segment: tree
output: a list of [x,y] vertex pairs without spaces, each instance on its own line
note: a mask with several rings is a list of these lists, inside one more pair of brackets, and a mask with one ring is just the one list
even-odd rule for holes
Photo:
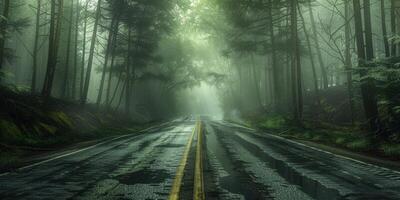
[[74,99],[75,99],[76,95],[76,91],[77,85],[76,87],[77,82],[78,70],[78,57],[79,59],[78,50],[78,46],[79,30],[80,12],[81,12],[79,0],[76,4],[76,10],[75,25],[75,29],[74,48],[74,60],[73,73],[72,88],[72,92],[71,90],[72,95],[71,98]]
[[[397,34],[397,26],[396,13],[397,7],[396,9],[397,4],[396,1],[398,0],[391,0],[391,12],[390,10],[391,18],[391,31],[393,36]],[[391,48],[391,56],[393,57],[397,55],[397,46],[394,41],[392,41]]]
[[10,0],[4,0],[3,3],[3,8],[2,17],[0,23],[0,70],[2,70],[4,62],[5,52],[5,45],[7,30],[8,23],[9,19],[10,5]]
[[312,71],[313,80],[314,88],[316,95],[317,100],[317,104],[320,105],[321,101],[321,98],[319,93],[318,80],[316,71],[315,62],[313,54],[312,47],[309,34],[307,31],[305,21],[300,9],[300,6],[299,9],[299,15],[301,19],[303,27],[305,37],[309,53],[311,65]]
[[381,21],[382,29],[383,39],[385,51],[385,56],[388,57],[390,56],[389,40],[387,31],[386,20],[385,4],[385,0],[381,0],[380,6],[381,12]]
[[61,96],[65,99],[68,88],[68,84],[70,63],[71,45],[72,35],[73,24],[74,0],[71,0],[70,10],[70,14],[68,19],[69,21],[68,31],[67,40],[66,61],[64,71],[63,83],[62,88],[62,94]]
[[[119,18],[118,16],[117,23],[114,28],[113,33],[114,31],[112,42],[111,50],[110,55],[111,53],[111,59],[110,70],[108,76],[107,86],[106,93],[106,106],[109,108],[111,104],[112,103],[110,99],[111,87],[113,71],[114,70],[116,69],[114,68],[115,64],[116,50],[118,40],[119,22]],[[119,77],[116,89],[117,91],[120,82],[120,78]]]
[[273,73],[273,86],[274,92],[273,90],[274,98],[274,104],[276,109],[280,109],[281,107],[280,105],[282,101],[282,95],[279,85],[280,87],[281,79],[281,75],[277,62],[276,42],[274,41],[276,40],[274,30],[274,22],[273,9],[273,5],[274,5],[272,0],[268,0],[268,19],[269,17],[268,24],[269,34],[271,49],[271,57]]
[[290,9],[291,34],[292,45],[291,60],[292,91],[293,105],[293,116],[296,123],[301,123],[302,113],[303,110],[302,93],[301,68],[298,33],[297,14],[297,8],[298,2],[297,1],[290,1],[289,5]]
[[317,53],[318,59],[320,65],[323,83],[323,88],[328,88],[328,78],[325,65],[322,57],[321,48],[319,43],[318,36],[315,19],[312,8],[311,1],[309,1],[308,4],[309,11],[311,23],[312,31],[314,42],[316,46]]
[[37,62],[38,57],[39,45],[39,39],[40,35],[39,34],[40,28],[40,24],[41,8],[42,4],[41,0],[37,0],[36,16],[35,33],[34,43],[33,52],[33,65],[32,70],[31,89],[31,93],[34,93],[36,89],[37,81],[37,68],[38,60]]
[[63,13],[63,0],[52,0],[51,3],[50,29],[49,38],[49,45],[48,52],[47,67],[42,93],[43,96],[48,97],[51,95],[51,91],[52,89],[54,76],[56,68],[59,44],[61,29],[61,24]]
[[126,83],[125,91],[126,98],[125,101],[125,110],[127,115],[130,115],[131,105],[131,75],[132,77],[131,68],[131,51],[132,35],[132,31],[131,27],[128,27],[128,36],[127,43],[128,45],[126,57],[126,76],[125,85]]
[[84,10],[84,21],[83,30],[82,55],[81,61],[80,76],[80,89],[79,91],[81,101],[82,99],[84,94],[85,76],[85,71],[84,73],[85,66],[86,48],[87,33],[88,17],[88,8],[90,1],[91,0],[86,0],[86,2]]
[[[364,0],[364,7],[365,29],[365,44],[364,42],[363,27],[362,23],[361,6],[360,0],[353,0],[353,4],[355,25],[356,38],[357,48],[359,63],[359,67],[363,68],[366,67],[367,65],[366,61],[373,59],[373,52],[371,22],[370,9],[369,4],[369,0]],[[361,85],[361,90],[363,99],[363,103],[366,117],[371,130],[376,132],[378,129],[378,113],[377,102],[375,92],[375,85],[370,78],[365,78],[367,76],[367,72],[363,69],[361,69],[360,72],[361,77],[364,77],[365,79]]]
[[93,29],[93,33],[91,39],[91,43],[89,55],[88,60],[87,68],[84,85],[83,89],[83,93],[81,99],[81,103],[84,104],[86,103],[87,99],[90,82],[92,68],[94,56],[94,52],[96,43],[98,26],[101,15],[101,6],[102,0],[98,0],[97,5],[95,20]]
[[107,45],[105,52],[105,58],[103,66],[102,74],[100,82],[100,86],[98,95],[97,100],[97,107],[99,107],[100,106],[103,94],[103,90],[105,81],[106,74],[109,58],[111,49],[113,45],[112,43],[113,41],[113,34],[117,34],[116,33],[112,31],[115,31],[115,26],[118,26],[118,23],[115,16],[112,16],[111,22],[110,24],[108,36]]
[[354,115],[354,100],[353,87],[352,64],[350,48],[351,48],[351,30],[350,23],[351,19],[350,12],[350,0],[346,0],[345,3],[345,65],[347,80],[347,85],[349,102],[349,106],[351,117],[352,124],[354,125],[355,116]]

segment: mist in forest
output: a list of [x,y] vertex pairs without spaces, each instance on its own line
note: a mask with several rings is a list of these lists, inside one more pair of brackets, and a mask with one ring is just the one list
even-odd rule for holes
[[0,49],[1,82],[4,93],[3,99],[9,98],[9,93],[33,96],[44,105],[48,105],[50,99],[89,108],[97,113],[104,113],[127,117],[136,121],[148,121],[185,116],[207,115],[222,119],[236,119],[245,120],[269,116],[279,116],[296,126],[308,121],[360,128],[384,140],[398,141],[399,135],[400,104],[399,93],[399,58],[400,2],[392,0],[234,0],[20,0],[1,0]]

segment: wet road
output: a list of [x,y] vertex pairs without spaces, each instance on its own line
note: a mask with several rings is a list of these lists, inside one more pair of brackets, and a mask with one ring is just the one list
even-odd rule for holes
[[319,199],[323,200],[336,199],[400,199],[400,173],[338,156],[279,138],[265,134],[234,124],[223,121],[204,119],[200,122],[194,119],[173,121],[144,131],[140,134],[128,135],[104,141],[93,146],[69,151],[49,159],[7,174],[0,174],[0,199],[297,199]]

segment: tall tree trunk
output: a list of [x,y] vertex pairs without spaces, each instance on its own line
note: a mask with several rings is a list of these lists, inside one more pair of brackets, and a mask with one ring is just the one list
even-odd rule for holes
[[128,116],[130,115],[131,99],[130,100],[131,92],[130,94],[131,88],[130,89],[131,83],[131,74],[130,70],[131,66],[130,58],[131,44],[131,27],[129,27],[128,34],[128,47],[127,51],[126,71],[126,90],[125,94],[126,96],[125,103],[125,107],[126,113]]
[[[391,31],[393,36],[395,36],[397,34],[397,30],[396,9],[397,11],[396,5],[396,1],[398,0],[391,0]],[[397,46],[394,41],[392,41],[391,48],[391,56],[395,57],[397,54]]]
[[67,39],[66,61],[65,65],[63,81],[62,90],[62,94],[61,96],[65,99],[68,88],[69,70],[70,59],[71,49],[72,32],[73,22],[73,12],[74,0],[71,0],[71,5],[70,9],[69,22],[68,32]]
[[[10,0],[4,0],[3,5],[3,14],[2,12],[3,19],[1,19],[0,26],[0,66],[0,70],[4,69],[3,68],[4,60],[5,40],[6,42],[7,28],[9,19],[10,5]],[[1,78],[0,76],[0,80],[1,82]]]
[[101,4],[102,0],[98,0],[96,13],[94,25],[93,29],[93,33],[91,39],[91,44],[89,53],[87,69],[86,73],[85,80],[81,102],[83,104],[85,104],[87,100],[89,87],[90,83],[91,74],[93,63],[95,46],[96,46],[97,37],[97,33],[99,21],[101,17]]
[[79,0],[76,4],[76,12],[75,25],[75,29],[74,48],[74,60],[73,73],[72,88],[72,92],[71,90],[72,95],[71,97],[74,101],[76,97],[76,87],[78,72],[78,45],[79,29],[80,11],[80,5]]
[[113,36],[114,26],[116,25],[116,21],[115,16],[113,16],[111,22],[109,30],[107,45],[105,54],[105,58],[103,68],[102,73],[99,90],[97,101],[96,103],[98,108],[100,106],[103,94],[103,91],[105,79],[107,68],[110,52],[113,45],[112,43],[113,41]]
[[[51,14],[50,25],[49,44],[48,55],[47,68],[43,87],[42,91],[42,95],[45,97],[49,97],[51,94],[53,83],[54,76],[56,68],[59,43],[61,32],[61,26],[63,6],[63,0],[59,0],[58,3],[58,7],[56,1],[57,0],[52,0],[51,3]],[[56,9],[56,5],[57,7],[57,12]]]
[[[366,101],[367,105],[364,106],[368,109],[366,109],[367,117],[370,121],[371,126],[372,130],[377,131],[379,125],[378,110],[376,92],[376,87],[374,81],[368,78],[367,82],[368,86],[366,89],[366,93],[368,93],[368,97]],[[364,0],[364,21],[365,27],[366,55],[367,61],[372,61],[374,58],[373,39],[372,30],[371,19],[370,0]]]
[[299,15],[301,18],[304,32],[307,44],[308,50],[310,55],[310,59],[312,71],[313,80],[314,88],[316,95],[317,100],[317,104],[320,105],[321,102],[320,97],[318,85],[318,80],[316,70],[314,57],[311,44],[309,33],[307,31],[305,21],[299,6]]
[[254,89],[256,94],[259,107],[259,108],[263,108],[260,92],[259,78],[257,76],[258,73],[257,73],[255,64],[254,60],[254,56],[255,55],[251,54],[251,58],[252,72],[252,76],[253,76],[252,78],[254,82],[253,81],[254,85]]
[[297,1],[292,0],[294,1],[290,1],[290,7],[291,35],[292,44],[291,65],[291,70],[292,78],[291,76],[292,86],[292,90],[293,110],[293,114],[294,120],[296,123],[300,123],[300,118],[299,101],[298,103],[299,97],[298,88],[297,84],[299,83],[297,60],[298,50],[298,42],[297,21]]
[[31,93],[35,93],[36,89],[37,75],[37,67],[39,46],[40,28],[40,24],[41,6],[41,0],[37,0],[36,20],[35,29],[35,34],[33,52],[33,66],[32,70],[31,87]]
[[115,109],[116,110],[118,110],[122,102],[122,100],[124,96],[124,92],[126,92],[127,83],[125,80],[124,83],[122,87],[119,100]]
[[[360,67],[366,67],[366,61],[373,58],[372,39],[372,34],[371,30],[369,1],[364,1],[364,11],[365,25],[366,45],[364,44],[364,40],[362,22],[361,7],[360,0],[353,0],[354,13],[355,25],[356,37],[357,47],[359,62]],[[375,89],[375,84],[369,79],[364,81],[361,85],[361,90],[363,99],[363,103],[366,116],[371,130],[376,131],[378,127],[377,126],[378,113],[376,100]],[[364,70],[360,70],[361,77],[365,77],[368,73]]]
[[349,101],[349,106],[351,118],[352,125],[354,125],[355,116],[354,115],[354,97],[353,90],[352,69],[352,64],[350,48],[351,48],[351,30],[350,23],[351,19],[350,10],[350,0],[346,0],[345,3],[345,32],[345,64],[347,79],[347,85]]
[[272,100],[275,111],[280,111],[282,100],[282,93],[280,89],[281,79],[281,74],[278,67],[277,62],[276,44],[275,41],[274,22],[273,9],[273,5],[274,5],[272,0],[269,0],[268,11],[268,19],[269,17],[268,26],[270,39],[271,47],[271,58],[273,73],[273,93],[274,95]]
[[84,11],[85,15],[84,16],[84,22],[83,33],[82,52],[82,56],[80,72],[80,99],[84,98],[83,97],[84,89],[85,77],[85,73],[84,71],[85,67],[86,49],[86,42],[88,18],[88,8],[90,0],[86,0],[86,3]]
[[115,98],[121,82],[122,78],[122,72],[120,72],[119,75],[117,83],[114,90],[113,94],[110,99],[109,104],[110,108],[112,104],[112,102],[113,102]]
[[318,59],[320,65],[322,78],[323,84],[323,88],[328,88],[328,78],[326,69],[322,56],[321,48],[319,43],[317,30],[316,26],[315,17],[313,13],[312,5],[311,4],[311,0],[308,4],[309,12],[310,16],[311,24],[313,35],[314,42],[316,46],[317,53]]
[[390,52],[388,36],[386,22],[385,2],[386,1],[388,0],[380,0],[381,14],[381,18],[382,30],[384,45],[385,51],[385,55],[386,57],[390,57]]
[[111,104],[110,99],[110,95],[112,79],[113,69],[114,71],[115,56],[118,38],[119,24],[119,19],[118,17],[116,25],[114,28],[113,33],[114,31],[113,37],[111,54],[111,58],[110,71],[108,75],[107,87],[106,94],[106,104],[108,108]]

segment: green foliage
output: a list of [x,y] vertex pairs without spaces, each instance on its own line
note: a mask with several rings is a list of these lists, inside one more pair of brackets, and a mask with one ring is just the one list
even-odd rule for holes
[[275,116],[271,117],[269,117],[260,125],[264,128],[271,129],[279,129],[285,127],[287,124],[286,119],[281,116]]
[[24,138],[24,136],[21,131],[19,127],[14,123],[8,120],[0,119],[0,137],[2,142],[11,142],[20,143]]
[[72,129],[73,127],[73,125],[71,119],[63,112],[50,112],[49,115],[51,119],[55,121],[55,122],[63,127],[67,128],[68,129]]
[[391,156],[400,156],[400,144],[385,144],[381,146],[381,149],[386,155]]
[[37,130],[35,131],[41,135],[54,135],[56,133],[57,129],[56,127],[45,123],[40,122],[36,125],[34,125],[34,129]]
[[368,150],[372,148],[372,145],[369,139],[363,138],[358,138],[355,140],[351,141],[346,144],[346,147],[352,150],[359,151],[364,151]]
[[393,57],[388,59],[374,60],[373,62],[367,63],[367,67],[359,67],[357,72],[366,74],[355,81],[363,82],[371,80],[375,82],[377,88],[376,91],[378,95],[378,102],[380,118],[382,127],[381,126],[381,131],[387,136],[391,136],[388,138],[397,138],[400,131],[400,87],[400,57]]

